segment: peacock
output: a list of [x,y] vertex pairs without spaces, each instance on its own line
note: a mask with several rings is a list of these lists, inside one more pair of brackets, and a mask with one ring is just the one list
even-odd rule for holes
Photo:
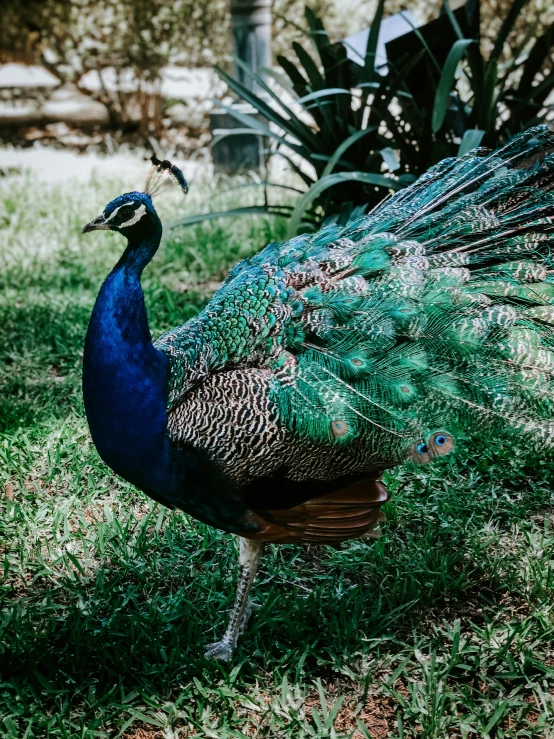
[[545,125],[525,131],[496,152],[478,148],[461,157],[445,159],[413,183],[346,226],[326,225],[319,231],[268,245],[254,257],[238,263],[198,316],[151,341],[140,276],[160,246],[163,227],[151,200],[164,175],[172,177],[186,194],[189,185],[176,165],[153,158],[152,178],[144,192],[130,192],[116,198],[82,232],[108,229],[123,234],[128,246],[100,289],[86,336],[83,369],[83,395],[90,432],[99,454],[112,470],[166,507],[181,509],[203,523],[239,536],[239,578],[230,621],[221,641],[207,646],[206,657],[229,661],[250,614],[248,596],[265,542],[339,543],[355,537],[378,537],[388,493],[381,479],[384,471],[404,463],[426,464],[453,452],[469,431],[497,433],[509,443],[516,439],[550,453],[554,445],[554,274],[550,249],[554,241],[554,134]]

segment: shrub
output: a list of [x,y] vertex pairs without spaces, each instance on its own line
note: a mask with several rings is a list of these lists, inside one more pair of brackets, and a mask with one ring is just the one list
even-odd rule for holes
[[[388,72],[382,76],[374,66],[378,33],[384,9],[384,0],[380,0],[368,39],[364,67],[349,61],[343,43],[332,43],[320,18],[306,8],[307,37],[311,43],[311,53],[295,41],[291,53],[277,57],[282,73],[251,74],[264,94],[255,94],[221,68],[217,71],[238,98],[253,105],[259,116],[248,116],[229,106],[225,106],[242,124],[271,141],[271,153],[285,157],[307,188],[290,212],[289,235],[295,233],[301,222],[314,228],[329,216],[342,223],[377,203],[388,191],[405,186],[442,158],[461,154],[482,143],[494,149],[520,131],[545,119],[552,107],[545,104],[554,84],[550,55],[554,44],[554,23],[538,36],[532,30],[501,64],[505,47],[526,0],[515,0],[507,12],[489,53],[485,55],[477,38],[472,38],[445,4],[446,26],[453,40],[441,59],[419,30],[410,43],[415,46],[388,63]],[[269,204],[267,212],[283,212],[282,206],[278,211]]]
[[[9,54],[39,61],[64,82],[70,82],[78,86],[83,75],[92,70],[99,73],[101,88],[96,97],[108,107],[113,123],[125,127],[141,122],[145,133],[156,133],[160,122],[160,73],[163,66],[172,61],[212,64],[215,59],[222,60],[229,53],[227,35],[215,31],[226,18],[226,0],[215,0],[201,6],[193,0],[39,0],[4,0],[3,21],[0,33],[0,45],[5,49],[4,58]],[[115,75],[115,84],[108,85],[105,74],[109,68]]]

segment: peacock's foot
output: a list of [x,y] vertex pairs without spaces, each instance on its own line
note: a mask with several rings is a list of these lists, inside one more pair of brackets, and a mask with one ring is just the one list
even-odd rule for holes
[[227,663],[231,661],[231,660],[235,645],[229,640],[224,638],[220,641],[207,645],[207,647],[204,655],[205,659],[213,659]]
[[252,582],[254,578],[263,546],[260,542],[252,542],[240,537],[240,570],[235,597],[235,601],[231,613],[227,629],[221,641],[208,645],[205,654],[205,659],[214,659],[224,662],[230,662],[239,637],[244,631],[249,618],[255,606],[248,601],[248,596]]
[[259,610],[260,610],[261,606],[252,602],[253,601],[248,601],[245,611],[244,615],[240,624],[238,631],[239,635],[243,635],[247,627],[249,621],[252,615]]

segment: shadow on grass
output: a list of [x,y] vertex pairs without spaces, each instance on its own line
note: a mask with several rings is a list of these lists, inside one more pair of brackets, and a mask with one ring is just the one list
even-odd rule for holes
[[[276,665],[300,663],[317,675],[318,665],[350,663],[374,640],[411,641],[414,631],[431,633],[432,624],[455,618],[478,623],[512,613],[522,604],[517,571],[509,565],[518,555],[517,546],[507,552],[501,536],[551,501],[547,486],[527,477],[525,495],[515,501],[505,498],[482,501],[484,478],[470,490],[455,491],[452,478],[460,475],[453,467],[431,487],[432,479],[405,476],[391,482],[394,502],[388,506],[390,520],[383,538],[371,545],[358,540],[335,550],[329,548],[271,547],[264,559],[254,596],[262,605],[240,643],[235,664],[245,660],[260,667],[269,659]],[[134,537],[128,530],[112,537],[111,551],[92,574],[76,571],[53,586],[38,576],[32,584],[8,595],[3,633],[5,673],[20,681],[47,684],[54,693],[79,692],[94,684],[96,691],[109,691],[115,686],[164,693],[179,683],[218,668],[203,661],[203,646],[223,631],[233,592],[236,554],[230,538],[185,520],[180,514],[171,514],[160,531]]]

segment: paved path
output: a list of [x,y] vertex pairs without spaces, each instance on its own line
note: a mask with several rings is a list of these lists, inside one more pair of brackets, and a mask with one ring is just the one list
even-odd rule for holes
[[[131,187],[142,187],[148,170],[144,157],[139,153],[120,153],[104,156],[92,153],[79,154],[72,151],[37,146],[32,148],[20,149],[9,147],[0,149],[0,169],[9,170],[13,168],[31,172],[39,180],[45,182],[59,182],[73,180],[88,182],[94,174],[104,180],[112,175],[118,179],[128,179]],[[176,157],[173,162],[182,168],[189,181],[209,181],[212,176],[212,166],[204,162],[187,161]],[[160,156],[164,153],[159,151]]]

